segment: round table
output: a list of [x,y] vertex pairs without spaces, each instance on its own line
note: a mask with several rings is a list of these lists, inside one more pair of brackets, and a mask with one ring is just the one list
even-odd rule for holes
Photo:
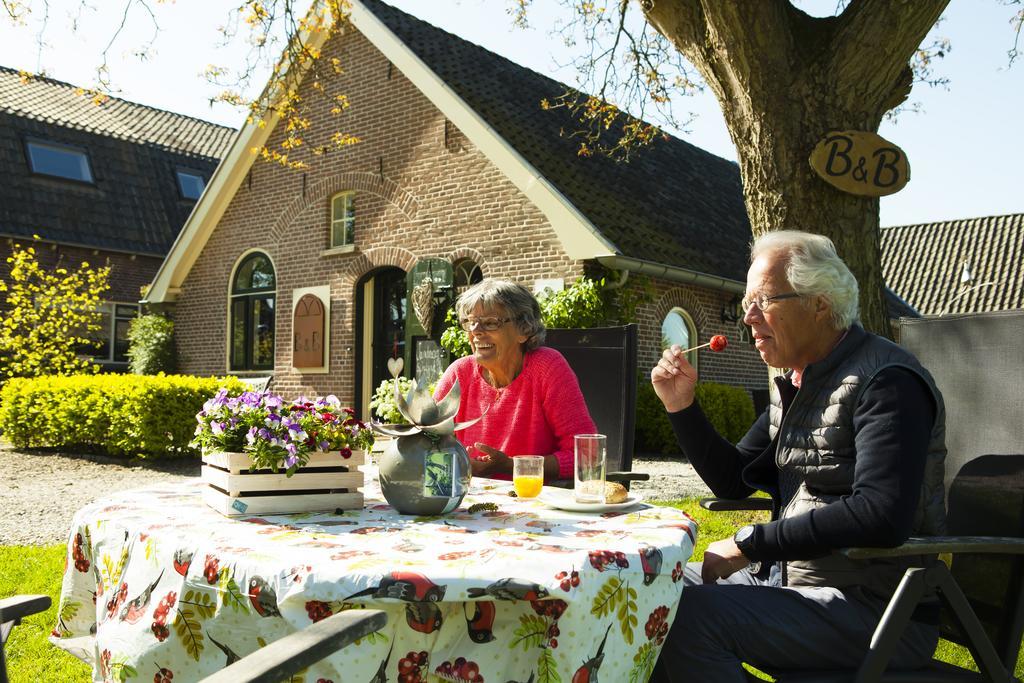
[[472,681],[573,681],[580,671],[598,671],[605,681],[644,681],[649,677],[680,598],[682,569],[692,553],[697,525],[680,510],[641,503],[629,509],[600,513],[569,512],[509,496],[510,483],[477,478],[459,509],[443,517],[402,516],[383,501],[375,478],[367,476],[365,506],[358,510],[259,517],[226,518],[201,502],[201,481],[155,486],[112,495],[78,510],[71,529],[57,625],[50,640],[93,665],[94,680],[152,679],[162,670],[172,673],[174,683],[201,679],[264,645],[340,610],[365,606],[387,610],[389,626],[306,670],[306,682],[439,680],[430,674],[455,672]]

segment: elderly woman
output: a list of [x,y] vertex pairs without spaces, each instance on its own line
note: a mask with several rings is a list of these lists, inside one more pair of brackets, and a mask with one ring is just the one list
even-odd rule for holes
[[573,478],[573,436],[596,431],[575,376],[563,356],[556,350],[544,347],[545,328],[540,318],[540,308],[534,296],[523,286],[509,281],[487,279],[467,289],[457,300],[456,309],[461,324],[468,334],[473,355],[456,360],[445,372],[435,389],[435,397],[445,397],[457,378],[463,398],[455,421],[470,420],[489,410],[481,421],[455,434],[469,451],[474,474],[496,478],[511,478],[513,457],[520,455],[544,455],[546,480]]

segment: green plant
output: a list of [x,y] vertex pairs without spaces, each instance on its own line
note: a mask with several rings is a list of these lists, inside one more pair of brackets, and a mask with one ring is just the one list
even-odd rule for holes
[[363,450],[371,448],[374,441],[372,429],[356,418],[353,409],[342,407],[334,395],[312,401],[301,399],[288,405],[281,397],[267,392],[246,392],[238,396],[231,396],[227,389],[222,389],[206,402],[196,416],[195,436],[190,446],[205,449],[248,453],[255,467],[277,470],[284,467],[288,476],[307,463],[313,452],[339,451],[343,459],[351,457],[353,448]]
[[[717,431],[729,441],[735,443],[743,436],[755,420],[752,397],[745,389],[712,383],[699,383],[696,390],[697,399],[703,411]],[[657,397],[651,385],[649,376],[642,374],[638,381],[637,413],[636,418],[636,451],[646,453],[679,454],[680,450],[663,404]]]
[[142,375],[154,375],[161,372],[172,373],[176,368],[176,357],[174,339],[174,322],[161,315],[147,314],[138,317],[131,321],[128,331],[129,348],[127,354],[130,360],[130,369],[132,373]]
[[17,448],[48,447],[101,452],[117,456],[161,457],[167,455],[191,455],[196,452],[189,447],[195,428],[195,416],[207,399],[223,387],[233,394],[241,394],[246,386],[236,378],[203,378],[187,376],[150,376],[104,374],[62,377],[20,378],[10,380],[0,391],[0,426],[6,438]]
[[440,340],[440,346],[450,353],[455,358],[460,358],[469,355],[471,351],[468,334],[459,324],[457,313],[454,307],[447,311],[445,319],[445,328],[442,333]]
[[382,422],[388,424],[408,424],[408,422],[398,409],[394,396],[394,387],[396,380],[400,391],[404,396],[412,389],[412,379],[405,377],[398,377],[397,380],[391,379],[382,381],[375,391],[369,405],[370,410]]
[[109,267],[93,268],[85,261],[74,271],[60,266],[49,272],[37,261],[35,249],[15,244],[7,261],[9,268],[8,280],[0,280],[0,293],[5,293],[6,309],[0,323],[0,382],[8,378],[48,375],[68,375],[98,371],[98,366],[89,358],[80,354],[83,349],[95,348],[95,335],[99,332],[102,316],[99,310],[100,297],[108,288]]

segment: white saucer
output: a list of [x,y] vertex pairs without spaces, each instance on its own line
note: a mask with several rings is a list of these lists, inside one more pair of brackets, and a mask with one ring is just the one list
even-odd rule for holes
[[603,512],[627,509],[641,503],[643,499],[639,494],[631,493],[626,500],[618,503],[583,503],[575,501],[573,490],[545,487],[538,497],[539,501],[551,507],[567,511],[582,512]]

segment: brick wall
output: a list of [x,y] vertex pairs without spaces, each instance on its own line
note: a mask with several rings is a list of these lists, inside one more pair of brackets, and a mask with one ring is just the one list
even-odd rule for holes
[[[323,57],[339,57],[345,72],[338,82],[352,106],[339,118],[330,114],[328,102],[313,104],[312,129],[304,149],[321,144],[338,128],[361,139],[357,145],[319,157],[299,152],[310,168],[296,172],[265,163],[255,164],[184,282],[175,313],[182,371],[198,374],[227,373],[227,320],[229,279],[241,256],[257,248],[271,257],[277,274],[276,356],[273,388],[287,395],[335,393],[345,404],[355,403],[355,368],[362,331],[355,329],[359,283],[377,269],[390,266],[408,270],[421,258],[474,259],[487,277],[509,278],[530,286],[535,278],[566,278],[567,284],[583,273],[583,262],[567,258],[549,221],[412,84],[357,32],[329,41]],[[290,369],[292,291],[296,288],[329,285],[331,294],[329,374],[300,374]],[[658,352],[662,307],[680,304],[673,297],[687,297],[701,304],[701,336],[722,332],[716,314],[727,295],[660,282],[658,302],[642,310],[642,368]],[[330,197],[345,190],[355,190],[356,223],[355,252],[323,255],[329,244]],[[763,386],[764,366],[750,350],[736,343],[738,364],[711,362],[703,370],[708,379],[746,386]],[[279,129],[270,140],[272,146],[284,136]],[[305,89],[303,98],[315,98]]]

